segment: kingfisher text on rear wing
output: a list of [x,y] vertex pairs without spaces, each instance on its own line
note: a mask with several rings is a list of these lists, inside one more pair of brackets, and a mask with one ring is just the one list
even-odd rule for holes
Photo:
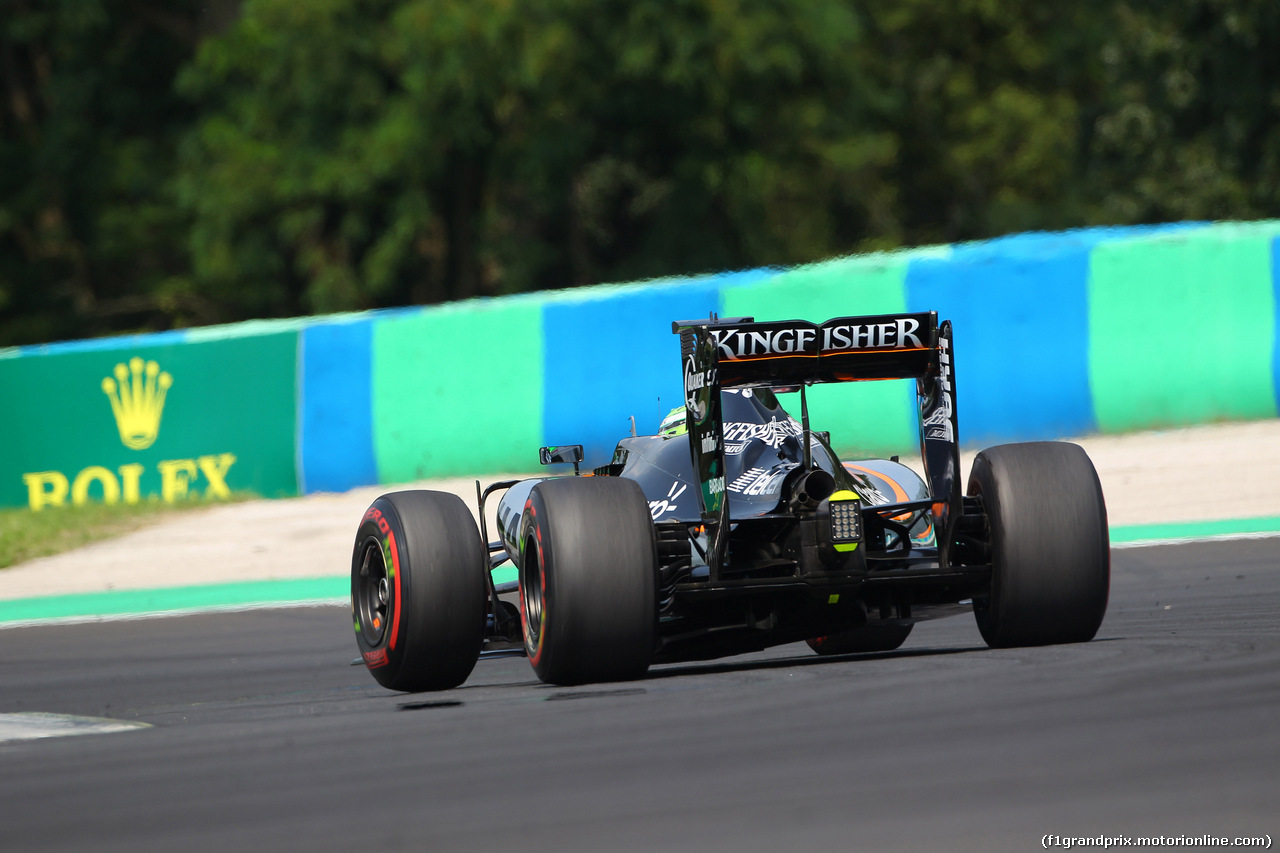
[[819,324],[797,320],[756,323],[750,318],[731,318],[673,323],[673,331],[681,333],[686,348],[691,349],[694,330],[700,327],[712,338],[718,369],[718,383],[724,388],[747,385],[853,381],[876,379],[919,378],[938,369],[938,320],[935,312],[836,318]]

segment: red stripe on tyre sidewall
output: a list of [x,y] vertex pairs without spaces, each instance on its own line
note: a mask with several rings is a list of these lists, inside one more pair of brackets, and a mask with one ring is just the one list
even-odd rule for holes
[[392,621],[389,643],[389,649],[394,650],[396,646],[401,613],[401,574],[396,539],[393,533],[388,532],[387,540],[391,554],[394,577],[394,597]]

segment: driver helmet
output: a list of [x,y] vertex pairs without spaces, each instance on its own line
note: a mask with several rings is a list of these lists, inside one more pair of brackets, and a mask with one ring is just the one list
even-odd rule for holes
[[687,430],[686,410],[684,406],[679,406],[672,409],[662,420],[659,426],[658,433],[665,436],[675,436],[685,434]]

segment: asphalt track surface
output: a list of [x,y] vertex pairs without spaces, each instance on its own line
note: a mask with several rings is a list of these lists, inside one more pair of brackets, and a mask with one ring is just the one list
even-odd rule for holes
[[1040,850],[1043,836],[1272,836],[1280,829],[1280,537],[1114,551],[1111,604],[1098,638],[1089,644],[1000,651],[986,650],[970,616],[920,625],[900,652],[819,659],[801,645],[705,664],[656,667],[644,681],[570,688],[540,685],[523,658],[482,660],[466,685],[451,692],[409,695],[386,692],[350,661],[356,652],[347,613],[340,607],[298,608],[127,621],[14,628],[0,632],[0,713],[42,711],[146,722],[136,731],[0,743],[0,851],[504,850]]

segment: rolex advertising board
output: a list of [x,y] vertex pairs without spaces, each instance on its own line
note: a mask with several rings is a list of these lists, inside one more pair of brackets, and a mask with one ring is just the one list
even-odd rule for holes
[[0,506],[28,506],[35,510],[85,502],[132,503],[154,497],[171,503],[191,497],[222,498],[245,491],[271,497],[297,494],[295,464],[296,331],[194,341],[177,334],[135,338],[137,345],[113,341],[110,346],[76,345],[55,346],[44,352],[0,359],[0,391],[8,405],[7,417],[0,421]]

